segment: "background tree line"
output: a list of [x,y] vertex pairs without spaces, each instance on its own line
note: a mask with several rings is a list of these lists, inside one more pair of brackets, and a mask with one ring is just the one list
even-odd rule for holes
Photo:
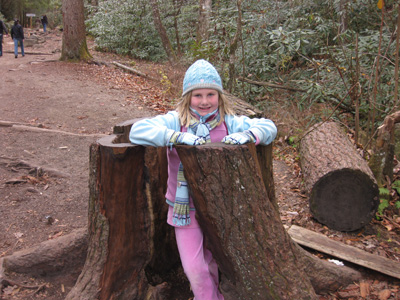
[[29,25],[29,20],[26,16],[27,13],[32,13],[36,14],[38,20],[42,14],[46,14],[52,26],[54,27],[62,24],[61,11],[61,0],[0,0],[0,18],[11,23],[15,19],[19,19],[23,25]]
[[276,93],[276,86],[255,84],[254,81],[271,83],[302,91],[285,94],[288,102],[295,103],[301,109],[308,109],[315,103],[326,103],[333,109],[309,116],[310,124],[333,114],[332,117],[351,119],[353,126],[359,120],[361,128],[371,136],[386,115],[397,109],[398,103],[396,94],[397,82],[395,75],[398,52],[396,48],[398,9],[398,3],[392,0],[385,1],[384,5],[378,7],[378,0],[296,0],[286,1],[250,0],[246,1],[202,0],[172,0],[168,1],[144,0],[100,0],[95,3],[87,3],[87,28],[89,33],[94,36],[100,49],[147,60],[167,60],[189,62],[201,57],[212,61],[221,70],[226,86],[230,91],[262,108],[267,107],[264,97]]
[[[286,103],[294,104],[301,110],[311,109],[318,103],[326,104],[325,109],[308,116],[306,122],[311,123],[331,117],[341,119],[346,118],[346,124],[366,133],[366,140],[371,137],[386,116],[397,109],[398,70],[398,25],[399,4],[393,0],[250,0],[246,1],[208,0],[84,0],[87,33],[94,37],[99,49],[146,60],[179,62],[185,64],[199,58],[206,58],[218,67],[228,90],[262,109],[268,109],[268,99],[284,96]],[[0,10],[6,20],[24,16],[26,12],[50,15],[50,26],[61,25],[61,0],[0,0]]]

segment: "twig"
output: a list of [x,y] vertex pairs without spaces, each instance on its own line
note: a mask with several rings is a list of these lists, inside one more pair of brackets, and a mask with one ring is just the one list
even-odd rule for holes
[[254,81],[243,77],[238,77],[237,79],[251,84],[268,87],[280,89],[284,89],[286,90],[293,91],[306,92],[306,90],[295,88],[284,86],[283,86],[276,84],[265,82]]
[[159,80],[151,76],[141,72],[137,70],[124,65],[115,61],[112,62],[112,63],[117,66],[129,72],[133,73],[142,77],[150,79],[158,82]]

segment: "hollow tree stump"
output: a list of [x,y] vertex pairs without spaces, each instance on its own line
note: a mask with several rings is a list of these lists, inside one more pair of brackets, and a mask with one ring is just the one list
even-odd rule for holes
[[341,231],[353,231],[361,228],[370,222],[374,216],[379,204],[379,190],[374,177],[367,163],[358,153],[353,145],[338,125],[332,121],[315,125],[302,139],[300,145],[300,160],[306,189],[310,195],[309,200],[310,210],[315,219],[333,229]]
[[183,165],[185,174],[196,209],[196,214],[206,239],[206,245],[211,251],[218,264],[221,274],[221,289],[226,300],[275,299],[316,299],[313,288],[302,266],[296,258],[298,249],[286,232],[280,220],[278,212],[268,198],[256,152],[255,145],[227,145],[220,143],[214,143],[197,147],[189,146],[176,146]]
[[129,143],[115,142],[120,136],[114,135],[100,139],[97,143],[91,145],[90,154],[90,167],[89,232],[89,241],[88,252],[85,265],[74,287],[65,299],[167,299],[171,286],[165,283],[165,279],[179,262],[174,234],[172,228],[166,224],[167,208],[164,197],[167,178],[167,162],[164,148],[134,146]]
[[[333,264],[327,264],[308,254],[290,239],[281,224],[275,199],[272,166],[272,146],[236,146],[221,144],[214,144],[196,147],[178,146],[178,153],[185,153],[183,162],[192,172],[186,174],[206,237],[207,246],[213,251],[222,275],[222,289],[226,300],[250,299],[316,299],[311,283],[319,291],[330,291],[354,281],[357,276],[354,272],[339,272]],[[132,145],[128,139],[130,128],[135,119],[114,127],[114,134],[99,140],[91,146],[90,151],[88,251],[84,267],[74,287],[67,295],[66,300],[118,299],[123,300],[171,300],[171,293],[177,286],[189,289],[188,283],[182,273],[173,228],[166,223],[168,207],[164,197],[167,179],[167,167],[166,148],[145,147]],[[182,295],[174,293],[175,298]]]

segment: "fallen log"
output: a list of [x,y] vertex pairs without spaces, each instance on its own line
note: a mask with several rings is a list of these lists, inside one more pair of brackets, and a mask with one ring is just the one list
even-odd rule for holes
[[332,121],[318,124],[311,128],[300,141],[300,161],[304,179],[304,184],[309,196],[309,202],[310,210],[315,219],[333,229],[341,231],[353,231],[361,228],[370,222],[375,215],[379,204],[379,190],[375,179],[367,163],[358,153],[353,145],[338,125]]
[[153,81],[159,81],[158,79],[151,76],[133,68],[127,66],[115,61],[111,62],[118,67],[124,70],[142,77],[149,79]]
[[249,103],[231,94],[224,90],[224,94],[230,102],[234,111],[235,111],[235,114],[240,115],[245,115],[251,117],[263,117],[263,112],[255,107],[253,106]]
[[85,261],[88,237],[86,228],[81,228],[69,234],[53,240],[49,240],[36,245],[30,248],[24,249],[2,258],[0,268],[4,274],[8,272],[13,272],[37,277],[50,276],[57,274],[68,273],[72,272],[79,273]]

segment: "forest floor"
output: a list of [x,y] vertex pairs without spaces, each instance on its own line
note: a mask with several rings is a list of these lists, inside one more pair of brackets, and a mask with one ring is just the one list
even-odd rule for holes
[[[27,249],[41,242],[57,238],[87,226],[89,161],[89,146],[102,136],[110,134],[114,125],[135,118],[154,116],[172,108],[173,97],[186,69],[141,61],[95,51],[94,42],[89,41],[89,47],[94,61],[102,63],[67,63],[59,61],[62,39],[61,32],[54,30],[45,34],[40,30],[26,30],[25,57],[14,58],[12,39],[5,36],[3,48],[4,53],[0,61],[0,259],[22,249]],[[398,262],[400,258],[399,219],[390,219],[385,222],[373,221],[359,232],[345,233],[331,230],[315,221],[309,212],[307,198],[302,191],[300,171],[293,148],[286,143],[286,136],[280,135],[274,144],[274,178],[276,186],[276,195],[283,224],[289,226],[293,224],[324,234],[330,238]],[[19,278],[24,285],[44,287],[34,290],[15,285],[4,286],[0,294],[0,299],[14,300],[19,299],[63,299],[73,285],[79,273],[59,277]],[[321,295],[320,299],[400,299],[400,281],[367,269],[366,276],[363,282],[357,282],[328,295]],[[288,115],[299,112],[282,111],[279,104],[271,104],[268,117],[277,123],[279,130],[286,131],[297,124],[288,124]],[[113,65],[113,60],[134,68],[159,80],[153,80],[127,73]],[[29,48],[28,43],[34,36],[39,42]],[[325,259],[323,254],[315,254]]]

